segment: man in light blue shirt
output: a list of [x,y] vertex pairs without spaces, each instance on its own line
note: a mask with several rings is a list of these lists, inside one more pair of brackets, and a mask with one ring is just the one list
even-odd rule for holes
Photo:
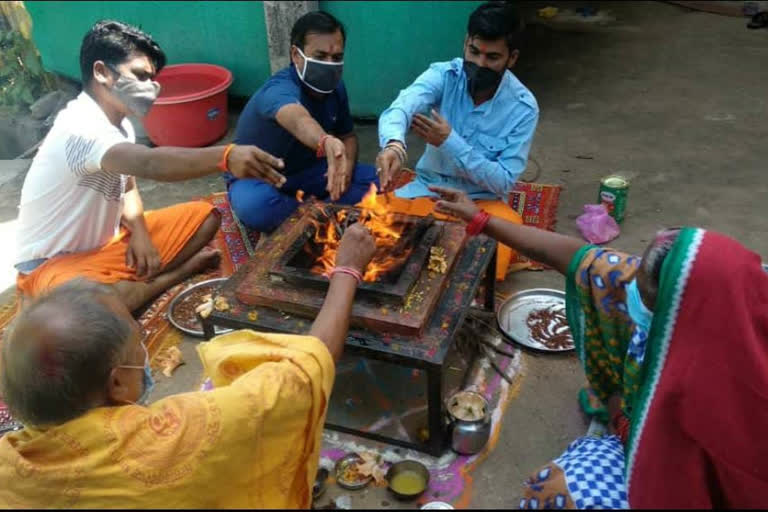
[[[405,136],[409,127],[427,142],[426,150],[417,163],[415,180],[396,190],[390,199],[395,210],[422,216],[431,212],[433,203],[428,197],[437,196],[429,187],[443,187],[463,190],[474,200],[482,200],[482,208],[513,222],[522,223],[522,218],[506,204],[508,196],[525,167],[538,119],[538,107],[534,96],[510,71],[519,56],[518,44],[521,22],[513,8],[502,2],[489,2],[478,7],[470,16],[464,47],[464,58],[433,64],[407,88],[403,90],[389,108],[382,113],[379,122],[379,136],[382,149],[377,158],[377,169],[383,189],[388,192],[406,160]],[[512,256],[510,249],[500,245],[496,278],[503,279]]]

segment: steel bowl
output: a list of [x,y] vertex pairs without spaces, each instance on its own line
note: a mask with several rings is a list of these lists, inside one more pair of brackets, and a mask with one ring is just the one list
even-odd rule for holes
[[[425,492],[428,486],[430,477],[429,471],[425,465],[419,462],[412,460],[405,460],[392,465],[389,469],[386,475],[389,491],[397,498],[401,500],[410,500],[418,497]],[[407,494],[400,492],[391,487],[395,476],[406,471],[414,472],[421,476],[423,481],[423,486],[419,491],[411,494]]]
[[[202,329],[198,330],[191,329],[181,323],[174,317],[174,313],[176,305],[193,292],[199,288],[205,286],[211,286],[214,295],[218,287],[210,285],[220,284],[219,286],[225,282],[228,278],[214,278],[197,283],[187,288],[173,299],[169,305],[167,312],[167,317],[171,324],[182,331],[193,336],[202,337],[204,336]],[[233,331],[233,329],[215,326],[214,329],[216,335],[224,334]]]
[[356,453],[348,453],[336,462],[335,469],[336,482],[341,487],[350,490],[358,490],[367,486],[374,477],[370,476],[356,482],[350,482],[342,478],[343,472],[349,464],[362,463],[362,458]]

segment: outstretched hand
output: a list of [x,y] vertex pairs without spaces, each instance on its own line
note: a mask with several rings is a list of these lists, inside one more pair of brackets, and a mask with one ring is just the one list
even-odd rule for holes
[[347,161],[346,148],[342,140],[332,136],[327,136],[324,142],[324,148],[326,155],[328,167],[327,176],[327,185],[326,189],[329,194],[332,201],[336,201],[345,193],[350,180],[351,176],[347,176]]
[[469,198],[465,192],[455,189],[430,185],[429,190],[441,196],[434,207],[436,212],[455,217],[468,222],[480,211],[474,202]]
[[227,161],[229,172],[237,178],[257,178],[263,181],[279,188],[285,183],[286,179],[280,172],[284,167],[284,163],[282,159],[277,158],[255,146],[245,145],[235,145],[229,153]]

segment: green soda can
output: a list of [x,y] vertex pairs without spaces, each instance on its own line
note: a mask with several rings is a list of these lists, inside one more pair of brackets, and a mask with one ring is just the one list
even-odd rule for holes
[[624,219],[626,207],[629,184],[628,180],[624,177],[619,175],[611,175],[601,179],[598,202],[604,205],[611,216],[615,219],[617,223],[621,223]]

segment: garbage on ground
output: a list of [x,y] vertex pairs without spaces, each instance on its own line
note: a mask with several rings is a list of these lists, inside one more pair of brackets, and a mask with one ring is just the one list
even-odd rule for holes
[[351,495],[346,494],[338,496],[334,499],[334,503],[337,508],[347,510],[352,509],[352,499]]
[[576,223],[582,236],[591,243],[600,244],[608,242],[616,238],[620,233],[620,229],[614,218],[610,216],[605,206],[601,204],[588,204],[584,206],[584,213],[576,219]]
[[173,346],[165,350],[156,357],[163,374],[166,377],[170,378],[177,367],[184,364],[181,351],[177,347]]

